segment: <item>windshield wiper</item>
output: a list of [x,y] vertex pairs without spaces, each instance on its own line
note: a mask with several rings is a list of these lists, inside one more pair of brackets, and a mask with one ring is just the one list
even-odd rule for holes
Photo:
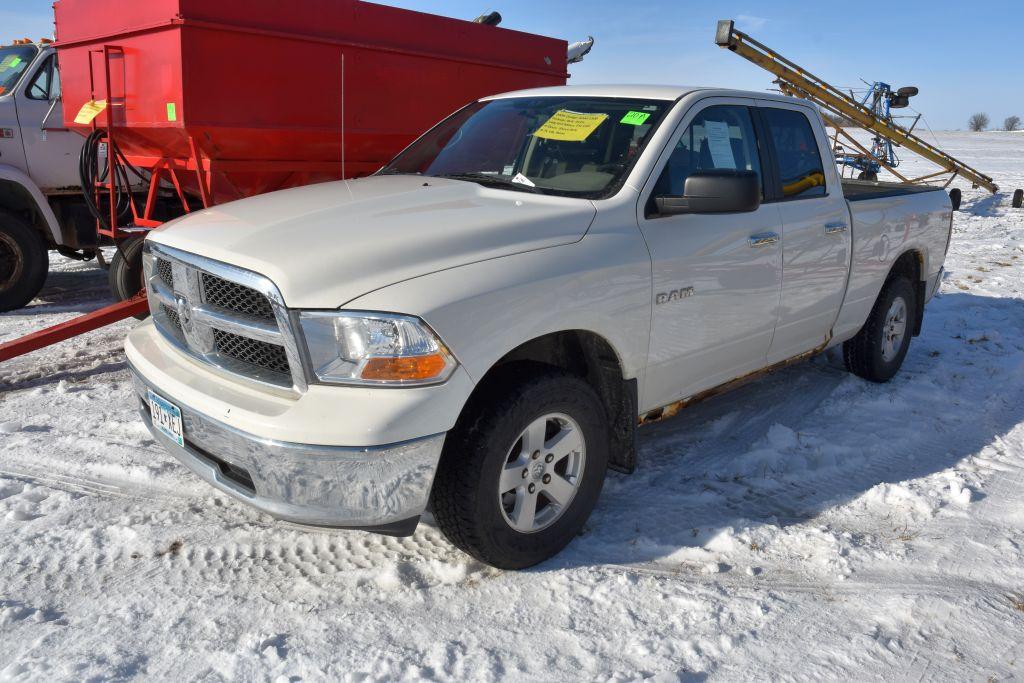
[[537,187],[524,184],[501,176],[475,172],[468,172],[464,173],[441,174],[436,177],[459,180],[464,180],[472,182],[489,183],[510,189],[527,192],[536,193],[544,193],[541,189]]

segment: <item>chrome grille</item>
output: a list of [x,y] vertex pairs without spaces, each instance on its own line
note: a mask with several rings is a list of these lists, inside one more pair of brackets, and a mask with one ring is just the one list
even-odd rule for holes
[[274,320],[274,315],[272,307],[268,299],[257,291],[249,287],[214,276],[207,273],[201,273],[201,277],[204,301],[229,311],[236,312],[256,318],[266,320]]
[[173,291],[174,285],[172,266],[170,262],[164,259],[156,259],[156,269],[161,282]]
[[288,313],[275,286],[262,275],[146,241],[147,290],[154,321],[163,335],[188,354],[221,370],[261,384],[302,391],[306,388],[304,371]]
[[219,330],[214,330],[214,335],[217,348],[219,352],[239,361],[286,375],[290,374],[290,367],[284,347],[248,338]]
[[162,313],[166,318],[175,335],[180,338],[182,335],[182,327],[180,318],[177,312],[168,305],[162,303],[160,304]]

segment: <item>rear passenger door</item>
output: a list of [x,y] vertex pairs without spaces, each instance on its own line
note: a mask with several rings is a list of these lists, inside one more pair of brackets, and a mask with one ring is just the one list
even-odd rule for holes
[[779,317],[767,359],[770,364],[785,360],[822,346],[828,339],[844,297],[850,260],[851,219],[820,118],[815,111],[802,106],[772,101],[759,101],[759,114],[769,149],[773,178],[771,191],[782,220],[782,293]]

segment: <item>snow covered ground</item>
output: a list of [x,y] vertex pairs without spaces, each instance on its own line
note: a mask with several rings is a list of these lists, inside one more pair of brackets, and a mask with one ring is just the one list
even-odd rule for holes
[[[277,523],[212,491],[156,446],[138,420],[120,347],[128,322],[0,366],[0,679],[69,680],[146,677],[164,679],[519,680],[890,679],[1001,680],[1024,676],[1024,212],[1009,209],[1009,194],[993,197],[965,186],[944,284],[898,378],[884,386],[873,385],[846,374],[835,353],[798,365],[640,431],[640,471],[629,477],[612,473],[587,531],[558,558],[525,573],[486,569],[454,550],[429,522],[408,540],[354,532],[317,532]],[[107,296],[104,275],[95,265],[55,260],[47,289],[30,308],[0,316],[0,340],[91,310]],[[1024,186],[1024,135],[941,133],[939,143],[1011,188]]]

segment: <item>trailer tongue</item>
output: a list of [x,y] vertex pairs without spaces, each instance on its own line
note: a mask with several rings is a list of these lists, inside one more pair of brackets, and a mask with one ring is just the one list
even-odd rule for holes
[[[87,136],[82,162],[83,191],[96,220],[98,233],[119,247],[111,267],[114,290],[127,299],[142,286],[135,243],[167,219],[224,202],[306,184],[372,174],[430,126],[461,106],[488,94],[567,82],[568,46],[566,41],[354,0],[296,0],[287,4],[272,0],[151,0],[141,3],[112,0],[57,0],[54,7],[66,126]],[[146,311],[145,298],[135,298],[0,346],[0,362]]]

